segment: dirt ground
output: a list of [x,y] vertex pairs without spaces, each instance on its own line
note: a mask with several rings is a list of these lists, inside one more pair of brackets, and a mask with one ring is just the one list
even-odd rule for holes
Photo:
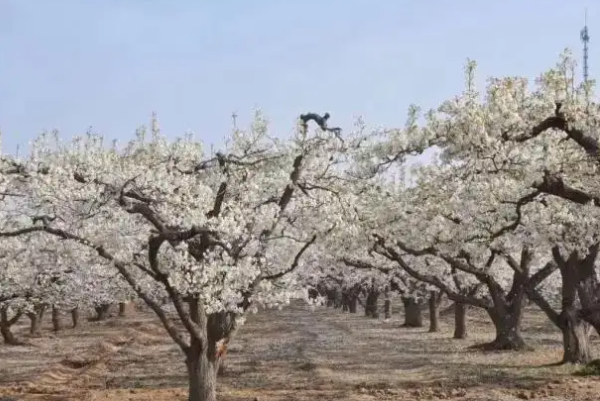
[[[541,314],[534,309],[525,315],[524,336],[535,351],[525,352],[484,353],[466,350],[470,344],[492,340],[491,324],[484,315],[470,310],[468,326],[471,337],[467,340],[452,340],[452,316],[443,317],[441,333],[427,333],[427,328],[409,329],[400,327],[402,315],[396,314],[389,323],[325,308],[312,310],[300,302],[282,310],[264,311],[250,317],[230,347],[225,374],[219,381],[220,400],[235,401],[258,399],[262,401],[287,400],[454,400],[470,401],[497,400],[600,400],[600,379],[572,377],[573,366],[547,366],[561,359],[560,335]],[[11,396],[16,400],[138,401],[186,400],[186,381],[182,355],[150,312],[138,310],[123,318],[113,318],[105,322],[83,322],[82,327],[53,335],[48,327],[41,338],[27,338],[24,327],[19,329],[20,337],[26,339],[29,345],[16,347],[0,346],[0,396]],[[594,340],[594,354],[600,357],[600,341]]]

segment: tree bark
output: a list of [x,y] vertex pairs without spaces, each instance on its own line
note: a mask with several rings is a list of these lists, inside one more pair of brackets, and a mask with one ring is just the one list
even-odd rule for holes
[[591,352],[589,339],[590,333],[590,329],[589,325],[581,320],[577,315],[575,308],[570,308],[563,311],[559,319],[561,320],[561,329],[563,337],[563,350],[564,348],[562,363],[587,363],[591,361]]
[[379,293],[375,288],[369,289],[365,303],[365,316],[375,318],[379,317],[378,305]]
[[0,333],[2,336],[4,343],[8,345],[19,345],[22,343],[17,340],[11,330],[11,327],[18,321],[21,316],[20,312],[10,319],[9,320],[8,315],[7,308],[0,308]]
[[490,343],[481,345],[481,348],[488,350],[521,350],[527,348],[521,334],[520,328],[521,320],[521,311],[507,311],[504,313],[500,313],[494,309],[488,309],[487,311],[494,325],[496,333],[495,339]]
[[358,305],[358,296],[355,294],[353,293],[349,295],[349,300],[348,307],[349,313],[353,313],[353,314],[357,313]]
[[349,312],[349,295],[348,291],[344,290],[342,290],[342,311],[345,312]]
[[[594,264],[598,251],[597,246],[593,246],[588,254],[582,259],[577,252],[572,252],[565,260],[558,247],[554,247],[552,251],[554,260],[558,267],[561,274],[562,283],[561,292],[561,309],[560,313],[554,309],[550,303],[534,288],[527,288],[527,294],[530,300],[535,303],[562,332],[563,342],[563,357],[561,363],[586,363],[591,361],[591,355],[589,339],[591,332],[581,308],[577,306],[578,290],[585,290],[588,285],[594,286],[595,282]],[[589,297],[586,290],[579,297],[583,308],[589,302]]]
[[403,327],[412,327],[414,328],[423,327],[423,321],[421,308],[414,298],[402,297],[402,302],[404,307],[405,315]]
[[111,305],[109,304],[101,304],[103,305],[96,306],[95,309],[96,315],[94,319],[92,320],[98,321],[102,321],[107,319],[108,317],[108,313]]
[[204,346],[197,340],[193,339],[189,350],[186,355],[186,365],[188,373],[189,385],[189,392],[188,401],[216,401],[217,374],[218,368],[218,362],[216,359],[216,349],[215,344]]
[[53,330],[54,332],[58,332],[62,330],[62,323],[60,310],[55,306],[53,306],[52,309],[52,318]]
[[429,305],[429,317],[430,323],[429,328],[429,332],[439,332],[439,301],[440,297],[437,291],[430,291],[430,295],[428,303]]
[[79,325],[79,309],[76,307],[71,310],[72,326],[73,328],[77,328]]
[[466,339],[468,335],[466,325],[466,315],[467,305],[459,302],[454,302],[454,330],[453,339]]
[[384,319],[387,320],[391,319],[391,301],[388,296],[384,301]]
[[30,320],[30,334],[36,336],[41,335],[41,326],[44,314],[46,307],[45,305],[35,305],[33,312],[27,313],[27,315]]
[[127,307],[128,303],[122,302],[120,303],[119,304],[119,310],[118,315],[119,317],[123,317],[125,316],[127,311]]

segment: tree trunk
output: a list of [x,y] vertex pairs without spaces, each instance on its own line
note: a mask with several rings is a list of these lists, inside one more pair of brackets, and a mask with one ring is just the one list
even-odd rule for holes
[[402,302],[404,307],[405,315],[403,327],[412,327],[414,328],[423,327],[422,311],[419,305],[414,298],[402,297]]
[[357,295],[353,293],[354,294],[350,294],[349,299],[348,310],[349,308],[349,313],[357,313],[358,301],[358,297]]
[[2,336],[4,343],[8,345],[20,345],[21,343],[15,337],[11,330],[12,325],[14,325],[19,319],[21,315],[20,313],[16,315],[10,319],[8,317],[8,313],[6,308],[0,308],[0,333]]
[[496,338],[490,343],[484,344],[479,347],[488,350],[521,350],[527,348],[520,332],[521,314],[520,305],[517,311],[505,311],[505,313],[500,313],[493,309],[488,309],[487,311],[494,325],[496,333]]
[[52,318],[53,330],[54,332],[58,332],[62,330],[62,324],[60,311],[56,306],[52,306]]
[[188,373],[189,385],[189,390],[188,401],[216,401],[216,392],[217,380],[218,362],[216,359],[216,349],[215,345],[201,348],[197,340],[192,340],[192,345],[186,356],[186,365]]
[[335,290],[334,297],[334,308],[337,309],[341,308],[343,305],[343,298],[341,288],[340,290],[339,288]]
[[439,296],[437,291],[430,291],[430,295],[428,303],[429,305],[429,317],[430,323],[429,328],[429,332],[439,332],[439,323],[438,325],[439,319]]
[[343,292],[342,290],[342,311],[345,312],[349,312],[349,296],[348,292],[344,290]]
[[71,310],[72,326],[73,328],[77,328],[79,324],[79,309],[76,307]]
[[104,304],[95,307],[96,317],[92,320],[98,321],[102,321],[107,319],[109,310],[111,305],[109,304]]
[[38,305],[34,307],[34,311],[26,314],[30,320],[30,335],[37,336],[41,334],[41,326],[43,318],[44,313],[46,308],[44,305]]
[[127,303],[123,302],[119,303],[119,309],[118,316],[120,317],[124,317],[126,314],[127,307]]
[[367,297],[365,303],[365,316],[374,318],[378,318],[379,316],[378,306],[379,292],[373,288],[368,291]]
[[564,350],[562,363],[587,363],[591,361],[591,354],[589,338],[591,332],[589,325],[581,320],[577,314],[577,310],[573,308],[564,309],[560,317],[562,336],[563,334],[563,346]]
[[336,295],[336,291],[334,290],[328,290],[326,294],[327,302],[326,301],[326,306],[330,307],[334,307],[335,305]]
[[391,319],[391,301],[388,296],[385,300],[384,303],[384,319],[387,320]]
[[455,320],[454,328],[454,332],[453,339],[467,339],[466,318],[466,312],[467,306],[462,303],[454,302],[454,322]]

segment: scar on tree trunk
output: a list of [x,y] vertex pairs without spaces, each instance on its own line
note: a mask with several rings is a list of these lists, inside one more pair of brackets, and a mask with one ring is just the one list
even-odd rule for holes
[[564,310],[560,317],[561,321],[561,329],[563,337],[563,341],[564,349],[562,363],[588,363],[592,359],[591,355],[589,338],[591,333],[591,327],[577,316],[577,311],[573,309],[569,310]]
[[21,313],[18,313],[10,319],[8,317],[8,312],[7,307],[0,308],[0,333],[2,337],[5,344],[14,346],[19,345],[23,345],[23,342],[17,340],[13,333],[12,334],[11,327],[19,320],[22,315]]

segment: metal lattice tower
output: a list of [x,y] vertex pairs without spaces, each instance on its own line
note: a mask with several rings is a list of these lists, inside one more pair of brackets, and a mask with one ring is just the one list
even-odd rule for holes
[[580,37],[583,44],[583,71],[584,81],[587,82],[588,80],[588,45],[590,38],[588,31],[587,22],[587,8],[585,14],[585,24],[583,28],[580,33]]

